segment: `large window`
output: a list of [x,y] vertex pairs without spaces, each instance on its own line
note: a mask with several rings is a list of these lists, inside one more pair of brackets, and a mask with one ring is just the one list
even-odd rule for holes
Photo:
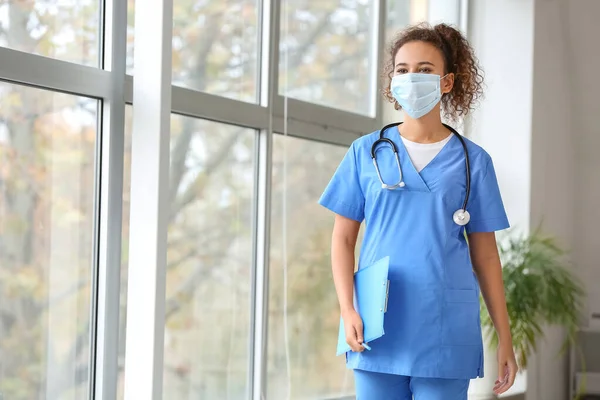
[[168,239],[164,379],[164,399],[190,398],[231,399],[243,398],[246,390],[248,366],[248,351],[252,241],[251,230],[253,195],[254,134],[252,130],[173,115],[171,129],[171,166],[169,192],[170,207]]
[[100,36],[100,0],[71,0],[67,1],[47,0],[5,0],[0,3],[0,46],[8,47],[14,49],[86,65],[97,66],[99,61],[98,53]]
[[259,12],[258,0],[211,0],[207,1],[178,1],[175,9],[173,33],[173,83],[197,90],[241,100],[255,102],[258,95],[258,58],[259,34],[258,30]]
[[[249,360],[250,298],[252,242],[252,217],[255,157],[254,150],[255,131],[249,129],[181,116],[173,115],[171,119],[170,183],[168,196],[170,209],[168,234],[164,363],[163,373],[164,379],[163,399],[203,398],[212,399],[243,398],[246,391]],[[127,246],[130,177],[129,170],[131,148],[126,144],[125,162],[124,220],[123,231],[125,240],[124,267],[127,268]],[[128,109],[125,144],[131,143],[131,114]],[[122,313],[126,313],[126,293],[121,294]],[[121,290],[126,290],[126,272]],[[123,319],[120,330],[126,335]]]
[[[259,0],[183,0],[174,2],[172,57],[172,74],[173,84],[196,90],[243,101],[258,102],[259,70]],[[133,44],[134,36],[134,0],[129,0],[130,11],[129,16],[130,44]],[[129,71],[133,73],[133,45],[129,49]]]
[[374,15],[375,0],[327,0],[318,2],[307,0],[282,0],[282,17],[280,25],[281,37],[279,60],[279,92],[290,97],[366,115],[374,114],[375,107],[373,86],[375,81],[373,77],[377,61],[373,56],[373,49],[376,45],[377,25]]
[[[331,274],[329,252],[333,217],[316,202],[352,140],[381,126],[385,118],[379,97],[383,38],[410,22],[440,14],[442,2],[422,0],[162,0],[147,8],[141,0],[0,0],[0,400],[67,400],[104,399],[151,400],[140,393],[162,379],[161,391],[151,398],[178,399],[333,399],[354,394],[352,375],[345,367],[343,357],[335,357],[339,311]],[[159,124],[143,124],[157,115],[171,116]],[[169,14],[172,5],[172,21],[152,20],[158,15]],[[163,74],[157,66],[170,64],[173,69]]]
[[88,396],[88,375],[91,361],[90,334],[91,317],[93,245],[97,131],[97,101],[85,98],[0,82],[0,391],[5,399],[27,400],[36,398],[53,399],[79,399]]
[[268,399],[329,399],[351,394],[353,390],[352,373],[345,368],[343,357],[336,359],[335,354],[339,324],[339,307],[333,284],[330,263],[330,241],[333,219],[329,212],[316,203],[345,153],[346,148],[277,134],[274,138],[271,226],[271,245],[269,301]]

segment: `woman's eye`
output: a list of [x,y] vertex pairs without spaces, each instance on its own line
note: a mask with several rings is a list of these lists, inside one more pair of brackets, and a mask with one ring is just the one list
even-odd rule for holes
[[398,74],[403,74],[407,73],[407,70],[403,68],[399,68],[401,69],[397,69],[396,72]]
[[431,69],[427,68],[423,68],[419,70],[421,71],[419,72],[424,73],[431,73]]

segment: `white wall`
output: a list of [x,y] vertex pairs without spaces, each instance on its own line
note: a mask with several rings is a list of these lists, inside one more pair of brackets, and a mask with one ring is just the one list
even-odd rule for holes
[[485,73],[485,98],[473,116],[467,132],[471,138],[486,149],[492,156],[500,184],[504,201],[512,227],[526,231],[529,225],[530,167],[531,140],[530,136],[531,126],[533,50],[533,0],[508,1],[504,0],[478,0],[470,2],[468,35]]
[[[532,90],[534,19],[534,0],[509,1],[505,0],[476,0],[469,3],[469,12],[468,35],[485,73],[485,98],[470,120],[467,131],[469,137],[486,149],[493,159],[499,181],[504,202],[512,228],[517,231],[528,232],[530,217],[529,205],[531,180],[530,168],[531,158]],[[514,386],[508,393],[512,394],[525,392],[527,375],[523,373],[518,376]],[[483,382],[473,382],[472,388],[479,390],[480,385],[492,388],[496,377],[487,375]],[[495,362],[493,350],[486,353],[486,364]]]
[[575,205],[574,260],[582,278],[588,285],[588,314],[593,311],[600,312],[600,238],[597,231],[600,224],[600,142],[600,79],[598,68],[593,66],[600,66],[600,0],[578,0],[569,2],[568,7],[563,7],[563,14],[569,28],[565,34],[567,38],[567,57],[570,61],[568,65],[572,88],[571,103],[573,125],[567,135],[572,136],[574,140],[577,181],[577,189],[574,197]]
[[[487,73],[487,97],[472,123],[471,136],[491,153],[496,165],[506,205],[512,224],[522,228],[536,228],[541,221],[544,231],[555,235],[571,252],[574,269],[589,287],[588,310],[600,311],[600,242],[596,227],[600,225],[600,125],[597,121],[600,114],[600,76],[597,69],[600,64],[600,0],[476,0],[470,2],[469,36]],[[565,334],[559,329],[547,328],[545,341],[529,366],[527,380],[527,400],[563,400],[567,398],[567,359],[556,357]]]
[[[544,231],[555,235],[566,248],[573,248],[575,226],[574,219],[575,205],[573,193],[576,193],[577,183],[575,177],[575,150],[573,137],[570,133],[573,129],[572,101],[573,93],[570,77],[572,72],[567,54],[569,44],[564,34],[566,27],[561,5],[562,0],[536,1],[535,14],[534,83],[532,137],[532,180],[531,219],[533,227],[541,223]],[[528,382],[528,399],[562,400],[567,398],[568,383],[567,376],[568,366],[566,357],[557,358],[556,355],[564,338],[563,330],[555,328],[545,330],[546,341],[540,346],[537,356],[533,360]]]
[[[596,228],[600,222],[600,159],[597,152],[600,147],[600,129],[598,128],[600,81],[592,65],[600,65],[600,0],[541,0],[536,2],[535,17],[534,84],[533,112],[532,195],[531,204],[532,224],[543,220],[544,229],[557,235],[570,250],[575,271],[588,287],[587,313],[600,310],[600,294],[598,290],[600,279],[600,243]],[[536,375],[531,377],[532,395],[527,399],[567,399],[568,379],[566,358],[555,358],[564,337],[563,332],[554,328],[547,331],[547,340],[540,349],[537,359]]]

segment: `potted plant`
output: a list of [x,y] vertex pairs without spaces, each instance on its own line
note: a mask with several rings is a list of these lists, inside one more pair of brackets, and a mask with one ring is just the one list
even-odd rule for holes
[[[510,326],[516,358],[521,370],[527,367],[529,356],[536,351],[537,345],[543,337],[543,326],[548,325],[557,325],[566,329],[566,337],[561,352],[567,349],[574,341],[578,327],[584,300],[584,290],[582,285],[573,273],[565,259],[565,251],[561,249],[553,238],[542,235],[539,229],[529,235],[509,236],[498,245],[503,267],[503,275]],[[496,348],[498,341],[493,325],[484,303],[481,298],[481,316],[482,328],[486,342],[492,349]],[[494,356],[494,363],[486,363],[486,367],[496,366],[494,370],[486,371],[486,375],[495,380],[497,374],[497,364]]]

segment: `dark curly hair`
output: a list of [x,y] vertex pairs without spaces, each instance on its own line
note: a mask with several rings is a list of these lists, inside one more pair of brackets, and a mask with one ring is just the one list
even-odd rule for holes
[[391,44],[388,55],[390,58],[386,62],[383,73],[384,82],[383,95],[390,102],[394,104],[396,110],[401,110],[400,106],[391,94],[390,87],[391,81],[394,71],[395,56],[401,47],[408,42],[421,41],[431,44],[441,51],[445,64],[445,74],[454,73],[454,85],[451,91],[443,95],[441,102],[444,116],[452,120],[465,115],[472,111],[483,94],[483,72],[471,46],[465,37],[456,29],[446,24],[440,24],[433,26],[423,23],[406,28],[400,32],[396,38]]

